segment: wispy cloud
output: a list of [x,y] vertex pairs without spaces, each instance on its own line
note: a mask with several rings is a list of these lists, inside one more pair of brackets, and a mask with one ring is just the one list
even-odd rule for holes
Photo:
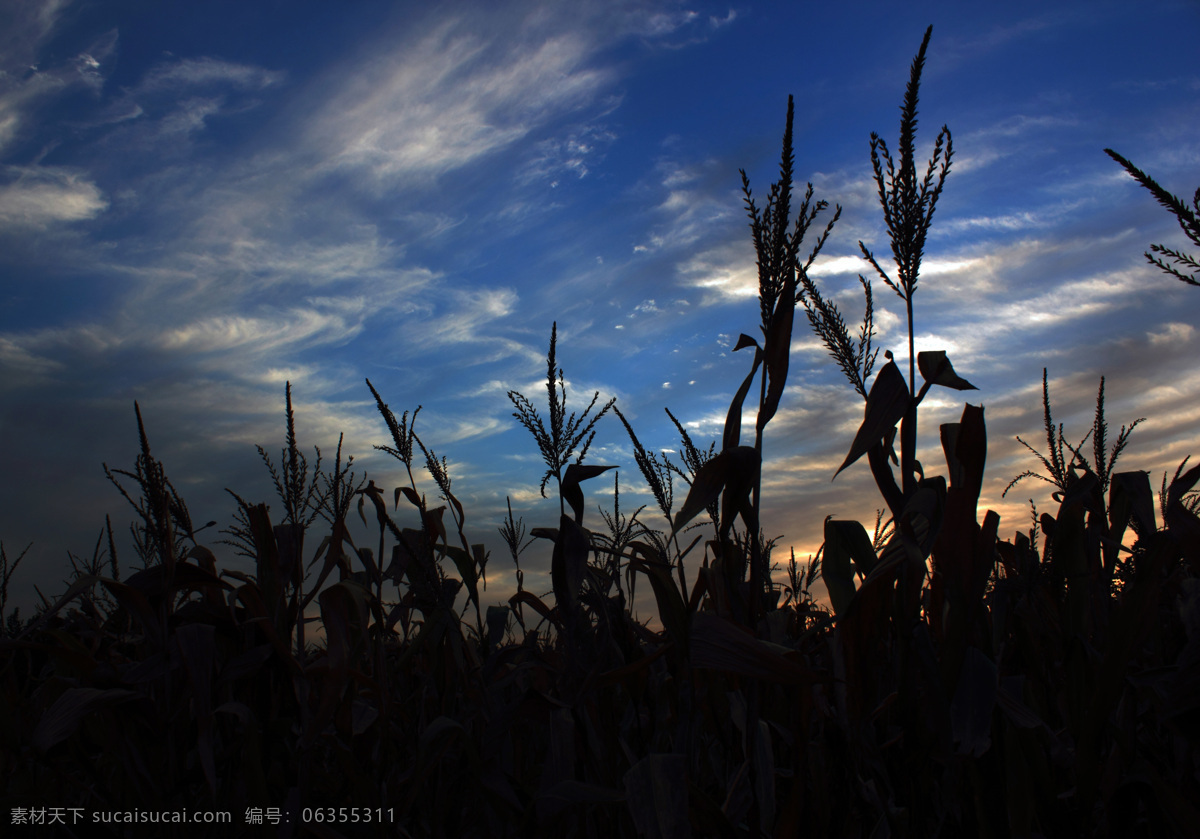
[[99,37],[84,51],[65,59],[55,59],[42,67],[41,56],[45,44],[57,26],[63,9],[69,4],[63,0],[15,0],[0,8],[0,152],[6,151],[31,130],[28,125],[29,115],[35,108],[59,95],[80,86],[97,91],[103,83],[102,62],[110,57],[116,47],[116,31],[111,31]]
[[574,33],[558,33],[538,43],[517,43],[501,46],[470,30],[462,21],[453,19],[401,50],[391,49],[369,57],[348,72],[339,92],[315,113],[307,128],[307,142],[331,165],[362,171],[370,178],[391,184],[408,180],[425,180],[467,165],[484,156],[512,145],[553,115],[588,103],[612,77],[608,69],[587,66],[591,45]]
[[181,58],[162,63],[150,70],[132,92],[133,96],[162,92],[174,94],[196,88],[211,87],[231,88],[243,90],[262,90],[282,82],[286,77],[286,73],[253,65],[225,60],[211,56]]
[[105,210],[108,204],[98,187],[81,173],[60,167],[37,166],[33,167],[8,167],[3,173],[4,183],[0,183],[0,224],[22,227],[45,228],[53,223],[80,221],[93,218]]

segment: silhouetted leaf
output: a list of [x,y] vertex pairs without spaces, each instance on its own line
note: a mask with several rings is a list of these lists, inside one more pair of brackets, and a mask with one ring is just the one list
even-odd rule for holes
[[862,524],[856,521],[827,519],[824,528],[824,551],[820,572],[828,590],[835,614],[842,615],[855,592],[854,573],[851,567],[852,559],[857,569],[864,577],[870,573],[877,561],[870,538]]
[[868,395],[864,420],[857,433],[847,457],[835,473],[834,477],[887,437],[906,413],[910,402],[910,393],[903,376],[894,361],[890,361],[880,370]]
[[1131,517],[1139,532],[1148,538],[1157,528],[1155,518],[1153,492],[1147,471],[1132,471],[1113,474],[1111,480],[1109,498],[1109,513],[1110,537],[1119,541]]
[[923,378],[930,383],[957,390],[968,390],[977,388],[964,379],[957,375],[945,351],[938,351],[918,352],[917,365]]
[[1172,481],[1167,494],[1166,525],[1169,530],[1178,540],[1188,558],[1195,560],[1200,558],[1200,517],[1189,511],[1183,503],[1183,498],[1200,479],[1200,465],[1196,465]]
[[333,680],[345,680],[351,665],[351,654],[360,640],[364,640],[368,621],[367,612],[370,593],[360,585],[350,580],[344,580],[328,588],[319,595],[322,621],[326,631],[329,666]]
[[394,489],[394,507],[398,507],[398,499],[402,493],[415,508],[420,509],[422,505],[422,499],[412,487],[401,486]]
[[559,625],[559,614],[555,610],[548,606],[539,598],[531,592],[527,591],[522,591],[513,595],[509,600],[510,605],[526,604],[532,607],[541,617]]
[[568,516],[562,515],[560,519],[559,538],[555,541],[551,567],[551,578],[556,601],[564,620],[568,620],[568,615],[574,615],[578,607],[579,595],[586,570],[588,553],[591,547],[587,536],[579,525]]
[[424,517],[424,523],[426,530],[434,536],[436,540],[444,543],[447,539],[447,533],[443,518],[446,509],[444,505],[427,511]]
[[[678,648],[686,652],[688,637],[687,632],[688,612],[682,596],[671,575],[671,566],[664,562],[655,560],[646,561],[631,559],[628,563],[633,570],[644,572],[648,577],[655,595],[660,618],[669,638],[675,643]],[[651,549],[641,543],[635,543],[635,547],[649,554]]]
[[478,604],[479,599],[477,585],[478,574],[474,559],[469,553],[460,547],[453,545],[446,545],[444,549],[446,554],[452,559],[467,588],[469,596],[474,603]]
[[781,399],[787,378],[796,299],[794,276],[789,274],[779,295],[766,338],[766,345],[763,355],[768,377],[768,386],[765,400],[756,421],[756,427],[760,432],[775,414]]
[[718,499],[728,477],[729,458],[724,451],[700,467],[694,476],[687,496],[673,523],[673,531],[677,532],[697,515]]
[[584,508],[584,497],[580,484],[584,480],[594,477],[617,467],[613,466],[584,465],[573,463],[567,466],[562,482],[560,491],[563,499],[567,502],[575,514],[575,522],[581,525]]
[[722,441],[722,449],[727,450],[735,448],[740,444],[740,434],[743,405],[763,357],[762,349],[756,349],[754,360],[751,371],[744,380],[731,403],[728,411]]
[[173,634],[180,656],[184,662],[192,690],[192,714],[197,726],[197,748],[202,769],[210,790],[215,796],[217,787],[213,734],[212,673],[216,659],[215,628],[210,625],[191,623],[179,626]]
[[742,333],[733,349],[735,352],[747,347],[752,346],[761,349],[757,341],[752,337]]

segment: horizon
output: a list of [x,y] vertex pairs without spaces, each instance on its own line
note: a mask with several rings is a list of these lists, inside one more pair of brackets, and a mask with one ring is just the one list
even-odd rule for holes
[[[498,532],[508,496],[527,528],[557,525],[557,503],[539,498],[540,458],[505,394],[519,390],[544,414],[545,357],[553,322],[572,411],[614,397],[648,449],[676,450],[668,407],[702,448],[717,438],[748,360],[731,351],[739,333],[755,334],[757,278],[738,172],[744,168],[761,207],[777,167],[788,94],[796,96],[796,185],[843,214],[810,273],[855,329],[862,312],[860,239],[879,256],[889,252],[869,166],[870,131],[894,148],[909,65],[928,24],[934,27],[921,88],[918,159],[925,160],[943,123],[953,132],[955,157],[930,235],[915,301],[917,351],[943,349],[978,392],[931,395],[923,404],[919,446],[929,474],[945,474],[936,425],[957,420],[965,402],[984,405],[990,444],[981,506],[1001,513],[1000,538],[1029,529],[1029,497],[1049,511],[1051,486],[1028,480],[1001,499],[1012,477],[1039,464],[1014,438],[1043,446],[1041,370],[1048,367],[1053,415],[1072,445],[1090,428],[1101,375],[1111,431],[1144,416],[1120,462],[1158,479],[1200,448],[1194,428],[1200,373],[1195,364],[1200,294],[1145,262],[1150,244],[1186,245],[1174,219],[1102,151],[1110,146],[1185,200],[1200,186],[1200,75],[1180,75],[1176,60],[1200,31],[1198,6],[1169,1],[1142,8],[1134,20],[1115,2],[963,11],[946,3],[903,11],[877,3],[863,11],[768,4],[589,3],[564,13],[550,3],[450,4],[417,12],[355,4],[353,15],[312,4],[283,19],[258,6],[94,7],[50,0],[6,8],[0,52],[0,268],[6,303],[0,323],[4,486],[0,535],[10,560],[33,543],[10,585],[8,608],[30,615],[37,585],[52,601],[70,571],[66,551],[88,557],[109,513],[130,572],[129,509],[101,468],[131,469],[139,447],[132,403],[138,400],[150,443],[198,524],[231,525],[236,493],[280,510],[255,444],[277,459],[284,442],[284,381],[291,383],[300,449],[331,464],[340,431],[347,451],[389,497],[404,470],[371,446],[391,443],[365,378],[398,415],[423,405],[417,433],[449,466],[470,539],[491,549],[485,604],[506,600],[516,578]],[[825,515],[871,521],[883,503],[863,463],[832,479],[862,418],[862,404],[802,318],[794,330],[789,385],[764,442],[764,528],[780,562],[816,553]],[[647,503],[644,523],[663,529],[619,421],[603,418],[586,462],[618,465],[623,512]],[[903,304],[875,280],[876,345],[907,361]],[[597,506],[612,510],[610,475],[586,483],[586,526],[602,529]],[[549,591],[549,543],[522,561],[527,590]],[[231,569],[242,567],[211,529],[203,539]],[[373,545],[370,529],[351,521],[356,544]]]

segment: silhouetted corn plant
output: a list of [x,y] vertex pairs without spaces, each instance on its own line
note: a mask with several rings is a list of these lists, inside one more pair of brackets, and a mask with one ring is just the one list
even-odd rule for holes
[[[1194,245],[1200,246],[1200,198],[1200,187],[1194,194],[1191,207],[1165,189],[1154,179],[1136,167],[1129,161],[1111,149],[1105,149],[1105,153],[1123,167],[1132,177],[1153,194],[1157,201],[1174,215],[1184,233]],[[1144,254],[1148,262],[1189,285],[1200,286],[1200,264],[1194,256],[1162,245],[1152,244],[1149,251]],[[1152,254],[1158,254],[1167,260],[1158,258]]]
[[516,409],[513,415],[534,437],[547,468],[539,487],[542,497],[546,497],[545,486],[553,477],[560,488],[560,514],[565,515],[565,498],[563,492],[564,472],[574,455],[575,465],[581,465],[595,436],[594,425],[616,403],[612,398],[588,421],[588,416],[600,396],[597,390],[590,403],[578,417],[573,411],[568,417],[566,410],[566,388],[563,370],[556,364],[556,345],[557,337],[556,321],[553,325],[547,357],[548,430],[533,404],[518,391],[508,391],[508,397]]
[[[28,552],[32,544],[28,545],[16,558],[10,561],[2,542],[0,542],[0,627],[4,626],[4,614],[8,599],[8,591],[10,582],[15,571]],[[14,610],[13,615],[16,615],[18,610]]]
[[[107,578],[101,539],[67,590],[14,638],[0,639],[0,809],[46,805],[96,810],[247,809],[277,801],[283,822],[300,825],[305,808],[357,806],[386,814],[382,825],[311,824],[320,836],[508,837],[863,836],[1186,836],[1200,820],[1192,743],[1198,740],[1195,664],[1200,658],[1200,528],[1196,500],[1200,469],[1182,464],[1160,493],[1161,528],[1146,474],[1113,470],[1133,425],[1109,448],[1100,390],[1089,460],[1053,425],[1044,373],[1043,401],[1057,511],[1036,514],[1031,531],[1001,543],[995,512],[976,520],[987,449],[982,408],[940,428],[949,481],[917,471],[912,488],[880,480],[899,424],[933,384],[963,387],[941,352],[916,356],[925,383],[916,394],[890,358],[868,389],[873,358],[870,286],[863,326],[856,338],[798,260],[798,231],[814,221],[819,205],[806,198],[795,226],[789,220],[790,118],[780,172],[765,213],[749,205],[760,268],[763,337],[738,340],[757,354],[729,409],[719,450],[698,448],[668,410],[681,438],[681,463],[642,449],[627,422],[637,462],[672,530],[658,538],[620,510],[618,483],[606,536],[585,530],[582,482],[611,468],[581,463],[599,416],[568,417],[551,329],[548,429],[529,402],[512,391],[517,418],[533,433],[561,496],[559,526],[531,531],[553,541],[553,602],[523,588],[519,560],[529,541],[510,504],[501,532],[517,567],[517,594],[480,617],[478,590],[474,628],[454,608],[456,592],[483,576],[487,553],[465,539],[466,513],[452,492],[448,462],[417,438],[414,413],[398,420],[371,387],[408,485],[393,490],[420,516],[419,528],[399,526],[379,485],[350,473],[351,458],[309,479],[295,448],[292,411],[276,488],[297,513],[272,526],[268,508],[239,497],[230,543],[255,561],[255,574],[217,570],[206,546],[178,544],[191,527],[139,425],[143,453],[132,476],[142,489],[135,537],[165,558],[119,582],[110,525]],[[758,518],[761,438],[783,392],[791,318],[798,303],[868,408],[846,466],[866,452],[894,518],[878,511],[873,535],[860,523],[826,519],[824,544],[805,567],[790,556],[783,596],[768,583],[771,547]],[[313,585],[280,574],[293,522],[317,525],[305,497],[330,529],[309,564],[321,570]],[[699,540],[682,549],[676,536],[705,510],[715,525],[690,591],[672,572]],[[621,564],[651,585],[660,631],[635,619],[618,583]],[[353,498],[375,510],[379,553],[355,548],[346,519]],[[762,366],[756,446],[739,445],[743,404]],[[326,642],[309,650],[289,642],[316,599]],[[410,467],[417,448],[446,506],[430,509]],[[508,634],[508,614],[528,608],[543,620],[519,639]],[[13,569],[0,545],[0,618]],[[829,590],[832,615],[811,592],[819,574]],[[219,835],[258,836],[262,827],[236,824]],[[689,485],[679,510],[670,487],[675,475]],[[904,114],[915,122],[915,62]],[[395,583],[400,602],[384,603],[384,582]],[[155,836],[196,835],[167,824]]]
[[[194,532],[186,505],[167,477],[163,466],[151,453],[139,406],[135,401],[135,407],[141,451],[136,460],[134,472],[118,469],[110,470],[105,463],[103,468],[109,480],[136,511],[141,523],[130,524],[135,548],[145,568],[160,563],[169,570],[181,554],[184,542],[189,540],[195,545]],[[136,501],[118,480],[117,474],[133,479],[138,486],[139,496]]]

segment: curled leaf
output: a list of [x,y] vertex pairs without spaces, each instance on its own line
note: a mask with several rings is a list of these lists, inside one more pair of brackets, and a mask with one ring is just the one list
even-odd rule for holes
[[966,380],[957,375],[945,351],[938,350],[918,353],[917,366],[926,382],[958,390],[978,389]]
[[567,466],[561,485],[561,494],[563,498],[570,506],[575,514],[575,522],[581,525],[584,507],[584,498],[580,483],[616,467],[612,466],[584,465],[574,463]]

